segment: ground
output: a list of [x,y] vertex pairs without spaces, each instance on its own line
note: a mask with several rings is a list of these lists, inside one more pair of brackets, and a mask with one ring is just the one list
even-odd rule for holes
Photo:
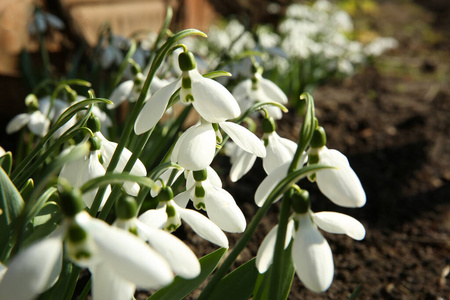
[[[313,95],[316,103],[317,116],[327,132],[329,148],[338,149],[348,156],[351,165],[359,176],[367,195],[367,203],[362,209],[344,209],[334,205],[319,194],[315,186],[305,182],[300,182],[314,194],[312,206],[313,211],[331,210],[343,212],[360,220],[368,231],[365,239],[359,242],[342,235],[324,234],[334,252],[335,270],[334,282],[326,293],[318,294],[307,291],[296,276],[289,299],[346,299],[358,287],[362,288],[358,299],[450,299],[450,279],[445,277],[450,264],[450,94],[449,75],[450,49],[448,12],[450,6],[444,1],[399,1],[379,1],[379,11],[355,16],[357,26],[371,29],[383,36],[394,36],[400,43],[399,47],[380,58],[375,63],[364,68],[355,77],[329,83],[316,89]],[[259,164],[237,184],[227,183],[227,188],[235,197],[249,220],[256,210],[253,200],[253,193],[265,174]],[[240,257],[239,262],[246,261],[254,256],[263,237],[276,223],[276,205],[260,226],[257,235]],[[285,118],[287,122],[279,124],[280,135],[296,139],[301,122],[294,113]],[[185,229],[184,235],[200,256],[211,251],[202,240]],[[231,244],[241,235],[230,235]],[[188,299],[195,299],[200,291],[195,291]],[[227,162],[224,158],[220,163],[226,166]]]

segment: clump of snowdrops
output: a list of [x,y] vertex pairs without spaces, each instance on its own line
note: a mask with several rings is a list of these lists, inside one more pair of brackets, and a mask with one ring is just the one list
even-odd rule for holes
[[[208,38],[195,28],[166,35],[171,16],[169,9],[162,31],[153,41],[153,48],[148,52],[147,65],[139,65],[136,43],[131,41],[124,56],[114,45],[114,37],[109,33],[109,42],[100,52],[104,69],[117,64],[111,92],[103,98],[98,97],[90,82],[83,79],[46,81],[37,89],[52,92],[42,95],[30,94],[25,100],[27,111],[13,118],[5,130],[11,134],[20,131],[21,156],[0,152],[0,262],[0,299],[71,299],[76,286],[83,288],[77,299],[85,299],[90,292],[94,299],[133,299],[136,289],[153,290],[149,299],[182,299],[207,280],[198,299],[287,299],[295,273],[306,287],[315,292],[325,292],[332,283],[334,272],[333,253],[319,229],[361,240],[366,235],[363,225],[352,217],[336,212],[314,212],[308,191],[302,188],[302,179],[316,182],[320,191],[331,201],[342,207],[361,207],[367,201],[362,185],[343,154],[326,146],[326,132],[316,117],[313,98],[309,93],[288,96],[300,98],[306,108],[296,142],[277,134],[277,122],[283,122],[283,116],[287,111],[288,97],[275,83],[264,77],[264,65],[253,58],[249,77],[239,82],[231,92],[214,78],[231,74],[218,70],[200,73],[196,56],[182,41],[185,37]],[[212,167],[214,159],[221,154],[228,155],[232,166],[229,175],[231,182],[239,181],[252,167],[256,159],[262,159],[266,176],[255,191],[254,202],[259,208],[248,224],[239,204],[222,185],[222,179]],[[250,240],[267,212],[280,200],[279,222],[263,240],[255,257],[232,271],[231,266]],[[171,233],[186,225],[208,242],[217,246],[217,250],[200,258],[181,240]],[[226,233],[243,233],[238,242],[230,249]],[[185,125],[186,118],[192,110],[198,115],[196,124]],[[120,109],[129,109],[125,118],[118,118]],[[79,277],[81,270],[88,270],[90,276]]]

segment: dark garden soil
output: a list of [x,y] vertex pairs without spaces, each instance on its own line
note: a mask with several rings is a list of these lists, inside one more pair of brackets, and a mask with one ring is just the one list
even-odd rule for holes
[[[359,242],[342,235],[324,234],[334,252],[335,270],[334,282],[326,293],[318,294],[307,291],[295,275],[289,299],[346,299],[358,287],[362,288],[358,299],[450,299],[450,278],[446,278],[445,270],[450,266],[450,75],[450,4],[445,1],[398,1],[379,1],[379,10],[354,16],[357,26],[375,31],[382,36],[394,36],[400,43],[399,47],[383,56],[352,78],[318,87],[314,93],[317,117],[327,132],[329,148],[337,149],[346,154],[353,168],[359,176],[367,195],[367,204],[362,209],[344,209],[334,205],[320,194],[312,184],[302,180],[300,185],[308,189],[313,196],[312,211],[332,210],[346,213],[360,220],[367,230],[366,238]],[[259,164],[237,184],[227,183],[227,189],[236,197],[249,221],[256,211],[252,195],[265,174]],[[266,233],[277,223],[277,206],[275,206],[260,226],[253,240],[240,256],[238,264],[253,258]],[[280,135],[296,140],[301,123],[293,112],[278,126]],[[185,235],[199,256],[209,253],[214,249],[199,237],[185,229],[180,235]],[[241,235],[230,235],[231,247]],[[197,290],[188,299],[195,299],[198,294]],[[219,164],[226,166],[228,161],[224,158]]]

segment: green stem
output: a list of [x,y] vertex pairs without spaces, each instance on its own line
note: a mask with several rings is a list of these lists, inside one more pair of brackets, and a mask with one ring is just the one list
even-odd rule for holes
[[286,236],[287,225],[289,218],[290,206],[289,197],[284,196],[281,203],[281,207],[279,217],[279,222],[277,230],[277,234],[272,266],[271,270],[269,292],[269,299],[279,299],[280,291],[279,291],[281,283],[280,280],[282,277],[282,271],[283,259],[287,259],[283,257],[284,247]]

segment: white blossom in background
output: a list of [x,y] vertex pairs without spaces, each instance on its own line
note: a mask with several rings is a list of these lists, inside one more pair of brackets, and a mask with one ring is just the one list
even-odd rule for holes
[[103,69],[107,69],[113,66],[118,66],[122,63],[124,59],[123,50],[129,48],[131,42],[127,38],[110,33],[108,44],[107,46],[101,49],[100,58],[100,64]]
[[[362,240],[365,235],[365,230],[363,225],[355,219],[349,216],[340,213],[332,212],[324,212],[314,213],[310,210],[304,214],[294,213],[293,217],[288,224],[284,246],[285,250],[292,241],[292,259],[296,273],[299,278],[307,288],[315,292],[323,292],[327,290],[332,282],[334,274],[334,264],[331,250],[326,240],[317,228],[318,227],[327,232],[337,234],[345,234],[356,240]],[[265,273],[272,264],[277,233],[278,225],[269,232],[258,250],[256,258],[256,267],[260,273]]]
[[1,157],[6,154],[6,152],[3,147],[0,146],[0,157]]
[[[249,78],[239,83],[233,90],[233,95],[239,104],[241,111],[245,111],[256,103],[273,102],[277,102],[281,104],[287,104],[288,100],[284,92],[273,82],[263,77],[260,73],[256,72],[251,79]],[[270,116],[276,119],[282,119],[282,112],[280,108],[275,106],[268,105],[264,107]]]
[[366,55],[371,56],[379,56],[383,53],[389,50],[394,49],[399,46],[398,45],[398,41],[395,39],[391,37],[377,37],[364,47],[364,51]]
[[7,124],[6,131],[7,134],[12,134],[18,131],[24,127],[27,126],[30,131],[36,135],[42,137],[46,135],[50,126],[50,121],[39,109],[31,113],[22,113],[17,115]]
[[42,34],[46,32],[47,30],[52,28],[57,30],[61,30],[65,28],[63,21],[58,17],[48,12],[43,11],[40,9],[36,9],[34,13],[34,18],[30,24],[29,23],[28,31],[32,36],[38,33]]

